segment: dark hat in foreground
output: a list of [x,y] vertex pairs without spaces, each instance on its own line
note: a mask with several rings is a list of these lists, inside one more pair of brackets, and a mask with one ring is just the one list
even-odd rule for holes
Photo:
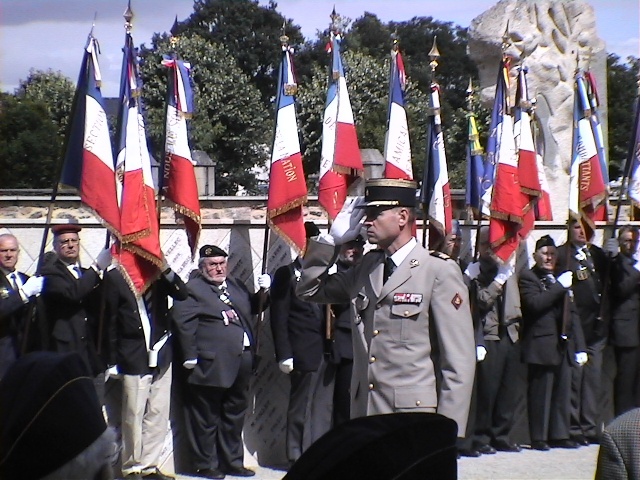
[[396,207],[400,206],[411,207],[415,207],[416,203],[416,195],[417,183],[412,180],[396,179],[379,178],[367,180],[365,184],[365,202],[360,208],[373,207]]
[[320,234],[320,230],[314,222],[310,221],[305,221],[304,224],[306,239],[317,236]]
[[217,246],[211,245],[205,245],[199,249],[199,254],[200,258],[207,257],[226,257],[229,255],[224,250]]
[[73,223],[67,223],[65,224],[57,224],[52,226],[51,230],[54,235],[59,235],[67,233],[79,233],[82,229],[80,225]]
[[355,239],[351,240],[344,245],[354,244],[359,245],[361,246],[365,244],[365,241],[362,235],[359,234]]
[[396,413],[357,418],[335,427],[310,446],[290,469],[283,480],[340,480],[365,479],[388,480],[430,479],[445,480],[457,478],[457,451],[456,446],[457,424],[452,420],[437,413]]
[[555,243],[552,237],[548,235],[545,235],[538,239],[535,245],[535,249],[536,251],[544,247],[553,246],[551,247],[556,247]]
[[42,477],[58,469],[91,445],[107,429],[92,379],[82,358],[76,353],[43,352],[32,352],[20,358],[12,365],[0,383],[0,479],[29,479]]

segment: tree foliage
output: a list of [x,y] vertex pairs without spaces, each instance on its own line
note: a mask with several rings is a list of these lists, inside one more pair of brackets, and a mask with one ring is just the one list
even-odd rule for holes
[[263,165],[267,158],[266,145],[270,143],[270,127],[269,114],[261,103],[258,91],[236,65],[233,57],[225,46],[210,42],[197,35],[185,35],[179,37],[173,49],[168,36],[154,36],[151,49],[143,48],[140,54],[142,58],[143,94],[146,109],[147,129],[152,151],[157,159],[162,157],[167,83],[167,69],[161,65],[162,55],[173,51],[182,59],[191,63],[195,100],[195,113],[190,124],[190,145],[192,149],[204,151],[217,160],[216,191],[222,195],[234,195],[240,186],[251,192],[256,188],[256,177],[251,171],[252,166]]

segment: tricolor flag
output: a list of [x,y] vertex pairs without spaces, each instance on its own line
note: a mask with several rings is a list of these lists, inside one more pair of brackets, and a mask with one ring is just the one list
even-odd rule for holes
[[294,75],[291,52],[288,46],[283,45],[282,59],[280,67],[276,105],[276,125],[271,156],[270,179],[267,205],[268,213],[267,217],[269,225],[292,247],[299,253],[303,253],[306,248],[306,238],[303,217],[303,206],[307,201],[307,189],[302,160],[295,107],[295,96],[297,92],[297,84]]
[[490,139],[494,142],[490,145],[495,161],[495,176],[490,207],[490,214],[489,235],[490,247],[496,259],[502,262],[508,262],[517,249],[519,242],[519,231],[524,221],[524,210],[527,203],[527,196],[521,190],[518,172],[518,158],[515,145],[513,121],[509,111],[509,59],[503,58],[500,65],[497,81],[492,120],[496,122],[492,127]]
[[160,190],[172,204],[175,211],[183,217],[192,258],[195,254],[201,229],[201,219],[198,192],[193,161],[191,155],[187,132],[187,120],[193,114],[193,93],[190,78],[190,64],[173,57],[164,57],[162,64],[169,68],[168,81],[168,92],[165,131],[165,153],[163,167],[159,176]]
[[484,153],[479,138],[476,121],[476,115],[472,112],[467,113],[468,123],[468,141],[466,154],[467,156],[465,203],[466,207],[471,208],[475,214],[479,214],[480,210],[480,201],[484,168]]
[[591,111],[583,74],[579,71],[576,75],[574,89],[574,116],[573,123],[574,127],[569,196],[569,216],[581,222],[583,228],[588,239],[592,236],[596,229],[595,221],[603,219],[601,213],[606,206],[607,196],[606,186],[599,158],[598,149],[590,119]]
[[351,104],[349,98],[340,51],[341,34],[332,32],[329,50],[332,56],[332,74],[329,80],[329,84],[323,122],[320,176],[318,188],[318,201],[328,214],[329,218],[333,220],[344,204],[349,186],[362,173],[363,167],[356,132]]
[[116,247],[116,257],[126,278],[137,294],[142,294],[156,277],[163,262],[159,239],[159,222],[156,209],[155,193],[141,105],[141,83],[135,51],[131,35],[127,32],[125,40],[120,90],[120,105],[118,123],[118,152],[116,164],[117,176],[119,182],[119,196],[122,236],[120,245]]
[[385,165],[385,178],[413,179],[410,142],[404,99],[404,92],[406,84],[406,76],[401,54],[396,44],[391,53],[391,67],[390,80],[389,103],[384,151]]
[[634,125],[627,161],[625,168],[625,173],[628,178],[628,196],[634,203],[636,207],[640,206],[640,101],[637,97],[635,104],[635,114]]
[[77,189],[84,204],[93,210],[112,234],[120,236],[120,217],[116,193],[116,182],[113,157],[106,114],[100,89],[101,77],[97,59],[98,47],[96,39],[90,34],[84,54],[75,96],[74,109],[71,115],[71,125],[60,183]]
[[606,164],[606,156],[604,144],[604,139],[598,110],[599,106],[599,99],[595,77],[591,72],[585,72],[584,75],[590,108],[590,121],[594,133],[594,137],[598,151],[601,169],[602,171],[605,184],[609,184],[608,168]]
[[452,210],[449,180],[440,112],[439,86],[433,82],[431,86],[430,106],[432,113],[429,119],[427,137],[426,161],[421,189],[421,202],[429,220],[429,248],[436,249],[444,240],[445,236],[452,232]]

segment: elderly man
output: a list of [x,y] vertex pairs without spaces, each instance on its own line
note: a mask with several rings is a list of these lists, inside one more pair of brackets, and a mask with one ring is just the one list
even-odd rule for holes
[[259,275],[257,283],[262,290],[252,295],[241,282],[228,277],[227,253],[217,246],[205,245],[200,249],[199,272],[188,281],[189,296],[186,300],[174,302],[174,317],[182,358],[182,367],[191,371],[186,378],[187,390],[184,397],[188,441],[196,476],[203,478],[221,479],[227,474],[247,477],[255,475],[253,471],[244,467],[242,433],[244,418],[248,403],[248,388],[253,368],[256,344],[252,315],[258,313],[262,292],[269,289],[271,281],[268,274]]
[[43,283],[43,277],[30,277],[25,274],[16,270],[20,250],[17,239],[13,234],[1,234],[0,239],[0,369],[0,380],[9,367],[21,353],[24,329],[30,319],[26,318],[29,311],[27,306],[34,296],[39,295],[42,289]]
[[[519,283],[523,318],[522,345],[522,359],[528,366],[528,400],[529,424],[532,448],[544,451],[552,446],[559,448],[577,448],[578,444],[569,438],[571,375],[571,364],[575,362],[583,364],[586,360],[584,336],[575,307],[572,302],[566,314],[571,318],[563,319],[565,296],[569,294],[574,274],[568,270],[557,277],[553,273],[556,266],[556,249],[554,241],[548,234],[536,241],[534,256],[535,263],[534,268],[520,272]],[[563,323],[571,325],[564,333]]]
[[[400,412],[438,412],[456,421],[459,434],[464,435],[474,377],[475,361],[474,333],[469,306],[468,291],[459,268],[448,256],[439,252],[430,253],[418,244],[412,233],[415,222],[416,182],[396,179],[373,179],[366,182],[364,199],[360,198],[346,204],[332,225],[329,235],[310,241],[297,291],[300,296],[321,303],[344,303],[354,301],[357,312],[354,324],[354,369],[351,387],[352,403],[351,417]],[[368,241],[380,247],[365,254],[360,264],[349,270],[329,275],[328,270],[337,252],[336,247],[356,238],[361,231],[363,216]]]

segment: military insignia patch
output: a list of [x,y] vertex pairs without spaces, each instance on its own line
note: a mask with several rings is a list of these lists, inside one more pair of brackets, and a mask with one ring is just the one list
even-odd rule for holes
[[0,289],[0,298],[5,299],[9,297],[10,293],[8,289],[7,288],[4,288]]
[[398,303],[413,304],[418,304],[422,303],[423,295],[418,293],[394,293],[393,298],[393,302],[397,304]]
[[456,308],[457,311],[462,305],[463,301],[461,295],[458,293],[456,293],[452,299],[451,301],[452,305]]
[[419,266],[420,264],[418,259],[411,259],[410,262],[410,266],[411,268]]
[[446,260],[451,258],[451,257],[444,253],[439,251],[437,251],[433,250],[435,251],[430,251],[430,255],[433,257],[438,258],[442,260]]

